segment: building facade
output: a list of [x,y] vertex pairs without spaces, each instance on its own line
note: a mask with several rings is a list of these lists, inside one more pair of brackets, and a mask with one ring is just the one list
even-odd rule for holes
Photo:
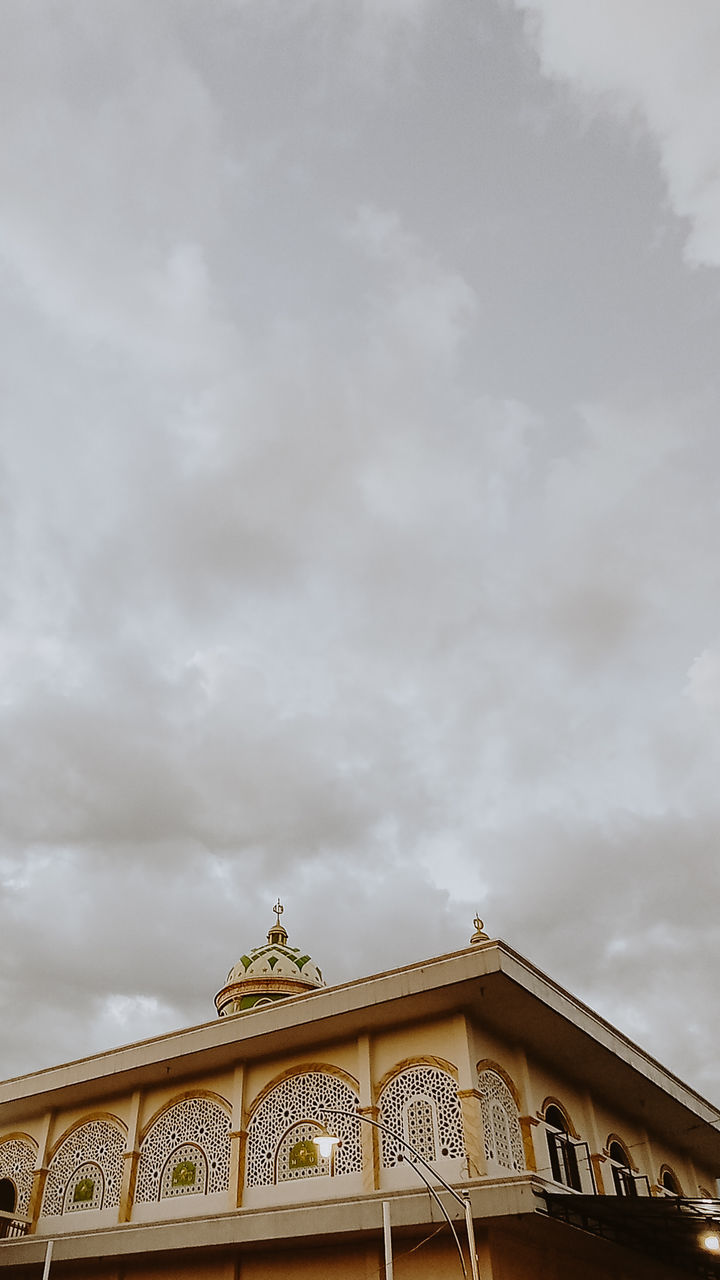
[[[385,1274],[384,1214],[390,1225],[396,1280],[470,1274],[461,1206],[435,1183],[436,1197],[426,1190],[427,1166],[470,1199],[482,1280],[555,1280],[562,1275],[644,1277],[720,1274],[711,1241],[720,1166],[717,1110],[502,942],[487,938],[478,920],[471,944],[457,953],[331,988],[310,956],[288,943],[279,908],[266,943],[241,957],[216,998],[216,1021],[0,1084],[0,1266],[11,1275],[38,1275],[52,1240],[51,1276],[130,1280],[163,1276],[250,1280],[288,1275],[374,1279]],[[338,1140],[327,1155],[314,1140],[329,1133]],[[438,1200],[456,1225],[463,1262]]]

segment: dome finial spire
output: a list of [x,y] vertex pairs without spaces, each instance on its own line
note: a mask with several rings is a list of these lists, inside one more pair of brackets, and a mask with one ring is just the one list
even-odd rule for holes
[[273,943],[283,945],[287,943],[288,934],[285,928],[280,922],[280,918],[284,911],[284,908],[278,895],[278,898],[273,908],[276,917],[276,921],[271,927],[267,935],[268,943]]
[[488,936],[484,931],[484,923],[477,913],[473,921],[475,928],[475,932],[469,941],[473,946],[484,941],[488,940]]

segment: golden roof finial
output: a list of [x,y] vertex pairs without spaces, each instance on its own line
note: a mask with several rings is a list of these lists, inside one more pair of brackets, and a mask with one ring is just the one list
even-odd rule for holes
[[288,935],[286,929],[280,922],[280,917],[285,910],[279,898],[273,908],[276,918],[275,924],[271,926],[267,936],[268,943],[282,945],[286,943]]
[[470,940],[471,945],[478,944],[488,939],[488,935],[484,931],[484,923],[477,913],[473,921],[475,928],[475,932]]

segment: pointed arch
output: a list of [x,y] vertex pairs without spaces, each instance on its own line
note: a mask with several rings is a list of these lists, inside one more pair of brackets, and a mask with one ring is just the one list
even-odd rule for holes
[[83,1118],[70,1127],[55,1144],[49,1163],[41,1213],[48,1216],[60,1215],[66,1212],[119,1206],[126,1135],[126,1128],[118,1118],[103,1112],[94,1116]]
[[520,1093],[513,1079],[504,1067],[494,1059],[485,1058],[478,1061],[476,1068],[478,1076],[485,1071],[492,1071],[501,1078],[511,1095],[519,1114],[522,1110],[522,1103]]
[[[333,1067],[318,1064],[284,1073],[266,1086],[254,1103],[247,1126],[246,1183],[248,1187],[268,1186],[279,1182],[326,1175],[341,1176],[362,1171],[362,1152],[360,1136],[360,1122],[351,1115],[331,1115],[331,1111],[354,1112],[359,1104],[357,1085],[347,1073]],[[326,1132],[330,1127],[341,1139],[332,1161],[319,1158],[310,1147],[314,1135]]]
[[487,1060],[478,1064],[478,1086],[483,1124],[485,1157],[490,1171],[495,1165],[505,1172],[518,1172],[525,1169],[524,1147],[521,1128],[517,1090],[505,1071],[496,1064],[488,1065]]
[[342,1068],[326,1062],[309,1061],[297,1064],[278,1073],[264,1086],[246,1109],[244,1129],[247,1129],[252,1119],[267,1097],[287,1080],[314,1073],[325,1074],[336,1078],[347,1086],[354,1094],[358,1095],[359,1085],[358,1080]]
[[193,1091],[179,1096],[164,1105],[151,1119],[141,1140],[135,1194],[135,1203],[147,1203],[174,1196],[193,1194],[211,1194],[227,1191],[230,1176],[231,1143],[230,1138],[231,1118],[229,1105],[219,1095],[204,1091]]
[[152,1113],[141,1129],[139,1140],[141,1145],[150,1131],[167,1112],[182,1102],[193,1099],[206,1099],[222,1108],[230,1118],[231,1114],[231,1104],[220,1094],[212,1090],[196,1089],[179,1092],[165,1102]]
[[19,1132],[6,1135],[0,1142],[0,1179],[7,1179],[12,1182],[16,1189],[16,1201],[13,1211],[23,1217],[27,1216],[32,1192],[33,1177],[37,1156],[37,1144],[29,1135]]
[[[465,1154],[463,1129],[457,1079],[451,1071],[438,1065],[436,1060],[406,1060],[387,1077],[378,1097],[379,1117],[382,1124],[402,1138],[430,1164],[443,1159],[463,1158]],[[383,1167],[392,1168],[405,1159],[404,1146],[387,1133],[381,1132],[381,1156]]]

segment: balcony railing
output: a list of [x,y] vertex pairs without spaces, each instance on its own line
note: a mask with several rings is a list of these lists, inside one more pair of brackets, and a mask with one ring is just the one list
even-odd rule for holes
[[26,1235],[31,1224],[31,1220],[19,1216],[14,1213],[0,1210],[0,1240],[19,1237]]

